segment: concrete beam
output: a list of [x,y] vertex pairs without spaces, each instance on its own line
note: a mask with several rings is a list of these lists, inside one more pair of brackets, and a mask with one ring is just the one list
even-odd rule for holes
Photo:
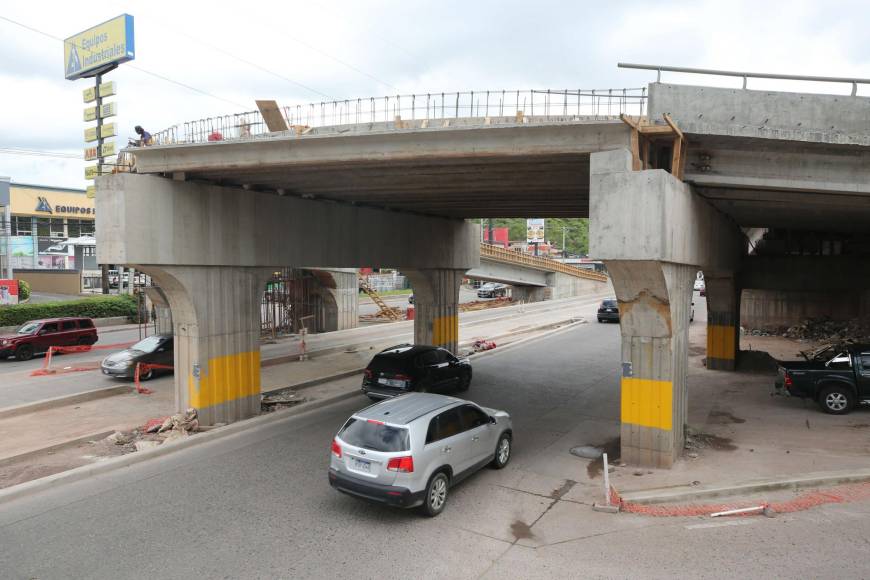
[[870,146],[870,98],[864,97],[734,89],[650,83],[648,108],[650,119],[660,119],[664,113],[668,113],[685,134],[692,134],[718,135],[822,143]]
[[190,182],[180,182],[154,176],[121,173],[99,178],[97,199],[98,261],[102,263],[157,265],[197,265],[201,266],[339,268],[353,266],[468,269],[479,266],[479,226],[465,221],[421,216],[319,201],[294,198]]
[[487,281],[500,282],[513,285],[544,287],[548,286],[548,273],[542,270],[529,268],[514,264],[510,264],[481,257],[480,266],[469,270],[466,275],[471,278]]
[[755,255],[747,256],[742,260],[739,275],[739,285],[745,289],[791,291],[852,291],[858,289],[870,289],[870,271],[860,265],[864,261],[855,256],[794,256],[790,255],[776,256]]

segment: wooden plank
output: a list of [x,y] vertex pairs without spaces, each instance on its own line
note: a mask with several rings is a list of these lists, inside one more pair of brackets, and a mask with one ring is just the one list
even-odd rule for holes
[[645,135],[656,136],[660,135],[669,136],[674,134],[674,133],[671,127],[667,125],[642,125],[638,127],[638,128],[641,133]]
[[632,160],[632,169],[635,171],[640,171],[642,168],[641,161],[639,155],[639,139],[640,139],[638,130],[636,128],[632,128],[630,142],[631,146]]
[[269,132],[279,132],[288,131],[289,128],[280,110],[276,101],[272,100],[255,100],[256,104],[265,122]]
[[683,179],[685,167],[687,159],[687,152],[688,140],[684,138],[681,141],[681,151],[679,168],[677,177],[681,180]]
[[637,131],[639,123],[633,119],[629,116],[621,112],[620,118],[625,124],[629,125],[629,126]]
[[650,169],[649,157],[650,143],[648,139],[641,139],[640,146],[640,156],[643,170]]
[[682,146],[683,138],[677,137],[674,141],[672,149],[671,173],[680,180],[679,170],[681,163]]
[[668,126],[670,127],[680,140],[684,140],[684,135],[672,119],[669,114],[665,113],[663,117]]

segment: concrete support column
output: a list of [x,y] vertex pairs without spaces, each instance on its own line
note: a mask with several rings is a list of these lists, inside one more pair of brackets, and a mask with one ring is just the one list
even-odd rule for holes
[[629,464],[663,468],[670,468],[683,446],[688,396],[688,331],[693,283],[697,269],[691,266],[654,261],[608,261],[606,262],[619,304],[622,341],[621,416],[621,459]]
[[733,275],[725,277],[705,275],[707,307],[707,370],[727,370],[732,371],[736,369],[736,358],[739,350],[740,302],[740,290]]
[[513,285],[511,291],[511,297],[514,302],[527,302],[525,303],[539,302],[547,299],[547,288],[538,286],[527,286]]
[[443,347],[455,353],[458,348],[459,326],[458,315],[459,291],[465,270],[443,269],[411,270],[406,269],[402,272],[410,279],[414,294],[415,309],[414,336],[414,344],[426,344]]
[[271,270],[264,268],[190,266],[164,266],[158,267],[138,266],[153,276],[165,294],[171,307],[174,331],[176,407],[179,411],[191,406],[197,409],[201,423],[207,425],[240,420],[258,414],[260,405],[260,308],[264,286]]

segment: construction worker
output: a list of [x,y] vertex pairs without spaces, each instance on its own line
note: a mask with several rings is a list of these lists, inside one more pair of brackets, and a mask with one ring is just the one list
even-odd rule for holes
[[134,129],[135,131],[140,137],[136,144],[138,147],[153,145],[153,140],[152,135],[141,127],[142,126],[137,125]]

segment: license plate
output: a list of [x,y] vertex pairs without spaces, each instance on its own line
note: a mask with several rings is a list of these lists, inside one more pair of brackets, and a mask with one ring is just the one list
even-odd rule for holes
[[615,312],[615,309],[607,309],[607,312]]
[[354,458],[352,459],[353,468],[359,471],[367,473],[371,473],[371,463],[370,461]]
[[392,387],[397,388],[401,388],[405,386],[405,381],[393,379],[379,378],[378,383],[383,385]]

